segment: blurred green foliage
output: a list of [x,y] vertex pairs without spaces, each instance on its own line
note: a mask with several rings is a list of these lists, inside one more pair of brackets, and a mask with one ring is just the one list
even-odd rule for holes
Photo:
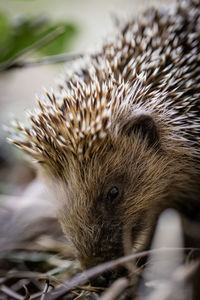
[[[76,26],[72,23],[60,22],[54,23],[48,19],[39,17],[33,18],[21,17],[14,21],[9,19],[7,15],[0,11],[0,63],[4,63],[13,59],[21,54],[26,53],[26,49],[30,49],[32,47],[37,44],[37,48],[35,49],[35,53],[39,55],[54,55],[65,52],[69,49],[70,42],[72,37],[76,34],[77,30]],[[43,47],[38,47],[39,42],[52,33],[52,34],[60,28],[63,32],[53,39],[54,40],[48,41],[48,45],[43,45]]]
[[47,45],[41,48],[40,51],[42,53],[45,55],[53,55],[58,54],[64,52],[69,49],[71,39],[77,31],[76,27],[72,24],[59,23],[59,24],[54,25],[50,26],[48,30],[47,29],[47,34],[50,33],[60,26],[60,27],[64,28],[64,33],[60,36],[58,37]]

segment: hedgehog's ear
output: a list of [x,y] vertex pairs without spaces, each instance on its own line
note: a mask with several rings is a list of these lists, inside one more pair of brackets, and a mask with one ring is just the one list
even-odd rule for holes
[[153,117],[153,116],[146,112],[142,111],[143,112],[139,112],[131,117],[125,125],[124,123],[123,129],[123,133],[131,137],[131,136],[135,136],[135,134],[139,134],[142,138],[147,140],[149,146],[158,145],[159,139],[159,135],[157,126],[156,122]]

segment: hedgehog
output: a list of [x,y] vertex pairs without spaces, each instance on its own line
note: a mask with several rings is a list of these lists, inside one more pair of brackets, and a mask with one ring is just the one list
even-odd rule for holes
[[168,207],[176,208],[180,211],[199,212],[200,206],[199,164],[200,118],[200,0],[181,0],[168,7],[147,9],[139,18],[119,23],[116,35],[103,43],[98,50],[87,54],[67,66],[67,70],[59,80],[56,90],[46,91],[38,100],[37,108],[28,116],[30,125],[26,126],[17,121],[15,132],[10,138],[11,142],[29,154],[37,163],[40,175],[46,180],[51,194],[53,194],[58,217],[64,232],[74,247],[78,259],[84,269],[92,267],[100,263],[114,259],[134,251],[139,251],[147,247],[159,214]]

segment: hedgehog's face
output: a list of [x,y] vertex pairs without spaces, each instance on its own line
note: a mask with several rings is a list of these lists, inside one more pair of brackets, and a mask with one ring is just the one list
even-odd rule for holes
[[126,124],[116,138],[109,137],[105,139],[103,148],[92,155],[90,159],[81,161],[74,156],[69,160],[69,164],[66,171],[66,178],[59,187],[59,192],[56,194],[62,195],[62,204],[59,212],[59,216],[63,229],[68,237],[76,248],[78,257],[83,267],[87,268],[102,262],[121,256],[132,250],[132,244],[136,249],[140,246],[143,246],[145,235],[151,228],[158,212],[161,207],[157,205],[160,195],[166,187],[164,183],[163,176],[165,177],[165,166],[162,160],[162,156],[159,150],[159,139],[154,122],[149,115],[143,114],[134,119],[132,126]]
[[39,103],[40,111],[37,115],[31,117],[32,129],[25,128],[18,123],[18,129],[27,137],[13,142],[30,154],[41,164],[41,168],[54,184],[53,188],[58,199],[58,215],[64,231],[75,247],[82,266],[86,268],[123,255],[131,251],[132,245],[136,248],[141,244],[145,234],[151,228],[157,213],[161,208],[158,202],[166,189],[166,169],[167,162],[160,146],[160,133],[158,129],[157,120],[150,114],[140,111],[138,105],[134,110],[132,104],[133,98],[139,97],[139,89],[143,98],[142,86],[138,80],[133,85],[122,83],[118,85],[114,82],[98,83],[97,79],[91,79],[91,86],[85,87],[86,83],[81,81],[64,95],[62,102],[56,101],[56,97],[47,93],[50,103]]

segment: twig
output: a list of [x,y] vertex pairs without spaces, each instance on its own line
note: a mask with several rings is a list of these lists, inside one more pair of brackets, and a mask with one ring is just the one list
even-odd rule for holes
[[103,291],[106,289],[104,287],[100,287],[86,286],[79,286],[79,285],[75,287],[78,289],[80,289],[85,291],[94,292]]
[[[77,53],[63,53],[65,54],[54,55],[43,57],[26,61],[19,61],[21,60],[11,63],[13,64],[9,67],[5,69],[8,70],[16,68],[21,68],[34,67],[44,65],[52,64],[63,63],[75,60],[79,58],[83,57],[83,54]],[[1,66],[0,64],[0,71],[2,71]]]
[[2,277],[5,276],[6,280],[12,278],[34,278],[47,280],[47,279],[57,283],[60,283],[60,280],[57,279],[53,276],[37,272],[25,271],[16,271],[4,272],[0,271],[0,274]]
[[110,287],[102,296],[100,299],[101,300],[113,300],[117,298],[129,285],[129,282],[127,278],[120,278],[114,282]]
[[26,286],[26,285],[23,286],[25,290],[25,295],[23,299],[24,300],[29,300],[30,299],[30,295],[27,287]]
[[[9,287],[14,291],[16,291],[16,292],[22,288],[22,286],[27,285],[30,283],[30,280],[26,279],[21,279],[19,280]],[[6,278],[5,279],[6,281]]]
[[[172,299],[172,295],[174,295],[174,291],[178,292],[185,285],[186,279],[188,283],[194,275],[194,274],[197,270],[199,266],[199,261],[196,262],[193,262],[188,265],[184,265],[177,268],[171,278],[170,281],[166,281],[164,284],[162,281],[162,285],[158,286],[157,289],[150,294],[144,299],[153,300],[157,299],[161,300],[165,300]],[[186,295],[184,290],[184,296],[186,297],[181,297],[181,299],[188,299],[187,294]],[[174,299],[180,299],[175,297]]]
[[[141,252],[136,254],[132,254],[128,256],[122,257],[118,259],[104,263],[76,275],[71,279],[64,285],[60,285],[56,287],[53,291],[48,294],[48,300],[54,300],[59,299],[73,289],[78,285],[83,283],[90,279],[99,275],[107,270],[116,268],[117,267],[137,258],[142,257],[148,256],[149,254],[153,254],[162,252],[175,251],[180,251],[180,249],[189,251],[195,248],[160,248],[158,249],[154,249]],[[196,248],[196,251],[200,251],[200,248]],[[39,297],[35,299],[39,300]]]
[[39,297],[41,297],[42,293],[41,291],[36,293],[35,293],[30,296],[30,300],[34,300]]
[[44,300],[45,299],[45,295],[47,294],[49,287],[49,280],[46,280],[46,283],[42,294],[40,300]]
[[24,299],[24,297],[15,292],[9,288],[5,285],[1,285],[0,287],[0,291],[1,291],[5,294],[9,296],[13,299],[22,300]]
[[55,39],[65,33],[65,28],[62,26],[60,26],[53,31],[31,45],[23,49],[14,55],[12,58],[5,62],[1,64],[0,65],[0,71],[3,71],[11,69],[13,65],[16,66],[14,65],[18,62],[17,61],[21,56],[28,55],[38,49],[48,44]]
[[174,273],[172,277],[172,281],[175,281],[173,282],[178,283],[183,282],[187,280],[190,281],[194,274],[196,272],[200,265],[200,261],[196,261],[192,262],[188,265],[184,265],[179,267]]

